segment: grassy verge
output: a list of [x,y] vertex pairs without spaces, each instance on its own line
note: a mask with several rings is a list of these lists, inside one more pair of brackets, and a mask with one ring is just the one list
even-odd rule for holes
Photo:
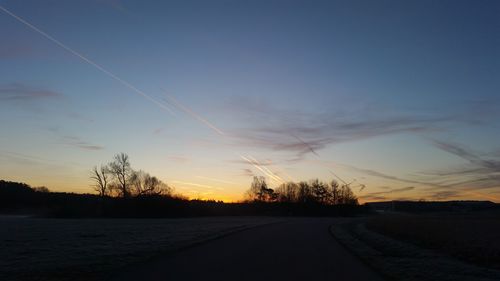
[[[348,221],[331,226],[331,233],[345,246],[358,256],[370,266],[381,273],[389,280],[460,280],[464,281],[475,280],[500,280],[500,271],[491,268],[487,268],[465,262],[455,258],[445,253],[434,250],[421,247],[410,242],[401,240],[376,232],[365,226],[369,223],[372,227],[379,221],[371,221],[372,217],[367,219],[355,220]],[[403,228],[410,223],[405,221],[401,226]]]
[[374,217],[367,220],[366,225],[368,229],[402,241],[406,241],[415,245],[440,252],[461,260],[481,266],[500,269],[500,214],[448,215],[441,215],[414,215],[384,216]]

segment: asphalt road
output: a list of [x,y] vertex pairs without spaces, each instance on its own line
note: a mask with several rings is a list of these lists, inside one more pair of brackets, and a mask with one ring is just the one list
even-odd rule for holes
[[207,280],[326,280],[383,280],[378,275],[368,268],[339,244],[330,234],[328,229],[333,219],[294,219],[287,222],[257,227],[189,248],[149,263],[136,267],[130,267],[120,274],[116,280]]

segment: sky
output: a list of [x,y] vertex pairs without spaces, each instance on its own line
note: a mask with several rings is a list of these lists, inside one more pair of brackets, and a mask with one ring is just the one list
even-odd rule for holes
[[190,198],[236,201],[242,199],[254,176],[265,176],[270,186],[275,187],[283,182],[315,179],[349,183],[361,202],[398,199],[453,200],[467,199],[500,201],[500,1],[421,0],[417,1],[294,1],[290,0],[242,1],[141,1],[111,0],[65,1],[60,0],[28,1],[0,0],[0,179],[25,182],[33,186],[45,186],[54,191],[92,192],[91,167],[109,163],[116,153],[128,153],[133,168],[147,171]]

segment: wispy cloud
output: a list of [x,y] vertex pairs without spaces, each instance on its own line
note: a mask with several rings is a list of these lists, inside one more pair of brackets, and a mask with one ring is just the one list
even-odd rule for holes
[[242,159],[246,161],[260,171],[270,179],[276,183],[285,183],[286,181],[281,178],[276,172],[272,171],[268,168],[266,166],[262,166],[259,161],[251,156],[240,156]]
[[247,177],[254,177],[255,175],[253,171],[251,169],[247,168],[243,168],[242,171],[242,173],[240,175]]
[[434,146],[444,151],[457,156],[467,161],[466,164],[443,170],[429,171],[422,173],[425,175],[439,179],[448,183],[443,185],[447,187],[458,187],[482,189],[485,188],[493,188],[500,187],[500,161],[497,156],[492,153],[490,158],[486,158],[466,147],[455,143],[441,141],[435,140],[431,140]]
[[472,164],[478,167],[486,169],[492,172],[500,172],[500,161],[495,159],[488,160],[484,159],[469,149],[457,144],[453,144],[453,143],[434,140],[433,142],[435,146],[442,150],[460,157],[468,161]]
[[364,174],[367,175],[376,177],[395,181],[407,183],[423,185],[426,186],[443,187],[443,186],[437,183],[426,181],[414,180],[400,177],[386,174],[384,173],[369,169],[359,168],[343,164],[338,164],[345,167],[346,167],[350,169]]
[[196,183],[183,181],[173,180],[171,183],[183,186],[188,186],[205,188],[210,189],[223,190],[223,188],[215,186],[203,184]]
[[29,101],[51,99],[55,99],[63,97],[63,95],[57,92],[48,89],[38,88],[21,83],[11,83],[7,84],[0,85],[0,101],[4,102],[15,101]]
[[[311,163],[316,163],[330,167],[334,168],[341,168],[353,171],[354,172],[368,176],[377,177],[383,179],[409,184],[416,184],[420,186],[445,187],[438,183],[430,181],[418,180],[392,175],[385,173],[380,172],[372,169],[361,168],[359,167],[355,167],[351,165],[344,164],[331,161],[309,160],[307,161]],[[386,189],[390,189],[390,187],[382,186],[381,188]]]
[[413,186],[407,186],[409,187],[396,188],[392,188],[384,187],[385,191],[366,193],[368,194],[359,195],[359,199],[360,198],[364,200],[370,200],[379,201],[391,199],[392,200],[407,200],[407,198],[398,196],[397,199],[394,195],[396,194],[396,196],[401,193],[402,193],[414,190],[416,188]]
[[35,52],[34,48],[30,45],[26,43],[16,42],[14,42],[5,38],[5,40],[2,40],[2,44],[0,44],[0,59],[6,59],[25,58],[34,54]]
[[182,164],[190,162],[192,160],[189,157],[177,155],[172,155],[167,157],[168,159],[176,163]]
[[49,159],[42,157],[11,151],[4,150],[0,149],[0,158],[7,159],[1,163],[14,163],[19,165],[25,168],[28,167],[36,167],[54,171],[55,170],[59,170],[59,171],[68,169],[69,167],[81,169],[82,168],[87,168],[79,163],[73,162],[66,162],[62,163],[59,161],[53,159]]
[[[231,159],[233,160],[228,160],[228,162],[238,164],[242,164],[247,165],[250,163],[246,160],[242,159]],[[263,161],[258,164],[261,166],[269,166],[273,164],[272,162],[268,161]]]
[[100,145],[93,144],[86,141],[84,141],[78,137],[74,136],[63,136],[62,138],[62,142],[67,145],[73,146],[81,149],[88,150],[100,150],[104,149],[104,147]]
[[236,185],[238,184],[234,182],[221,179],[218,179],[210,177],[200,176],[196,176],[197,178],[210,181],[222,183]]
[[349,111],[340,113],[330,112],[306,112],[298,110],[294,111],[276,108],[268,104],[258,103],[249,99],[237,99],[229,104],[227,108],[238,113],[239,117],[250,125],[245,128],[238,128],[231,130],[231,135],[237,144],[247,146],[263,148],[275,151],[289,152],[295,154],[291,161],[300,161],[307,153],[320,154],[320,150],[332,144],[364,139],[385,135],[401,133],[415,133],[432,132],[442,130],[441,125],[454,120],[450,118],[436,115],[412,115],[404,113],[368,111]]
[[459,196],[460,194],[460,192],[456,190],[448,190],[444,191],[439,191],[427,196],[435,200],[441,200],[445,199],[447,200],[453,197]]
[[416,188],[413,186],[407,186],[409,187],[396,188],[382,191],[378,192],[372,192],[365,195],[367,196],[381,195],[398,193],[414,190]]
[[40,165],[55,164],[56,162],[57,161],[49,160],[47,159],[21,153],[15,152],[10,151],[0,150],[0,156],[25,165]]
[[364,196],[360,196],[359,195],[360,199],[366,200],[381,201],[389,199],[385,196],[373,195],[362,195]]
[[69,118],[70,118],[74,120],[83,121],[91,123],[95,122],[96,121],[92,118],[87,117],[84,115],[77,112],[69,112],[65,115]]
[[165,127],[159,127],[161,128],[157,128],[153,130],[153,135],[160,135],[165,129]]

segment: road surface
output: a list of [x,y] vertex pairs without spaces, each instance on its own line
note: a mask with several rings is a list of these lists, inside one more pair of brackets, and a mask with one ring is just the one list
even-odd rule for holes
[[290,280],[382,280],[380,276],[368,268],[339,244],[330,234],[328,229],[334,219],[293,219],[285,222],[258,227],[237,233],[193,247],[189,248],[140,266],[128,268],[116,276],[116,280],[194,280],[198,281],[225,280]]

